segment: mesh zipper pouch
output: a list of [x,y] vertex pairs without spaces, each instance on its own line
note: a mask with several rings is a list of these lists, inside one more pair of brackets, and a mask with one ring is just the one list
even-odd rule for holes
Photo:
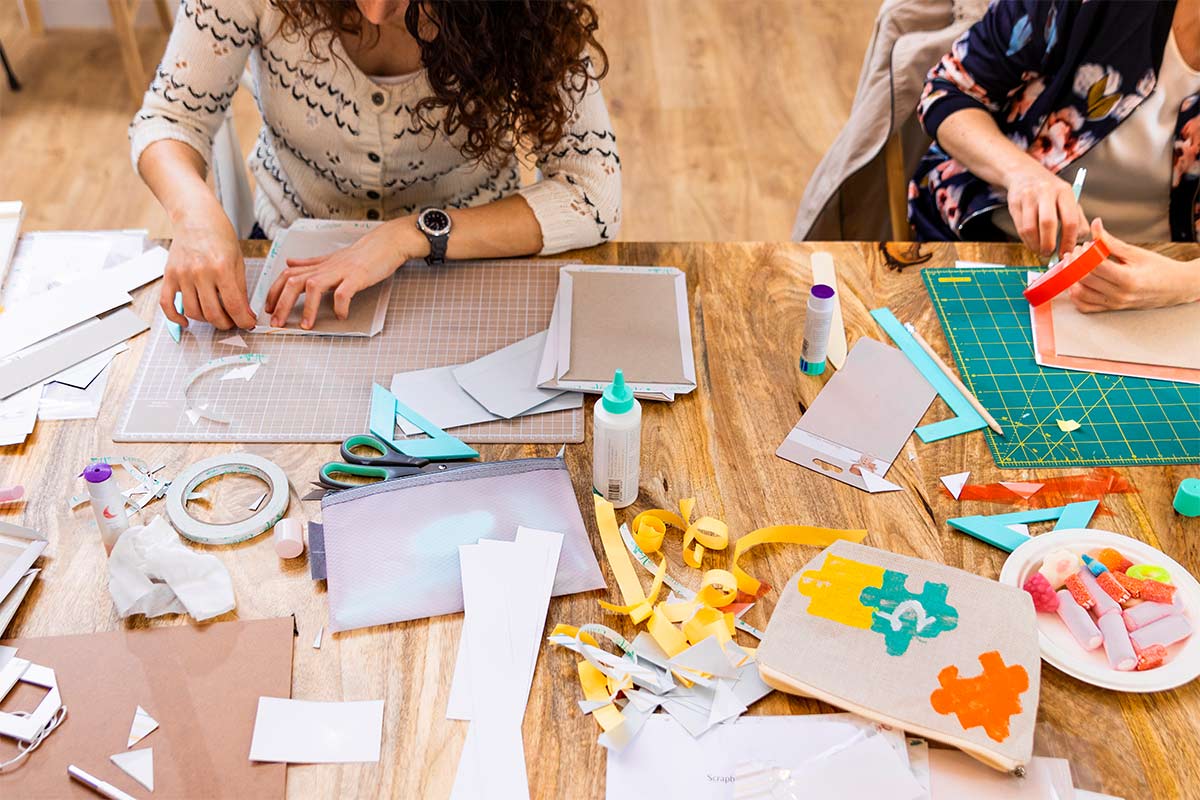
[[336,632],[463,611],[458,546],[486,539],[513,541],[519,526],[563,533],[564,538],[552,594],[558,595],[598,589],[605,585],[581,515],[575,493],[565,463],[559,457],[482,463],[431,474],[397,479],[338,492],[322,499],[325,554],[331,631]]

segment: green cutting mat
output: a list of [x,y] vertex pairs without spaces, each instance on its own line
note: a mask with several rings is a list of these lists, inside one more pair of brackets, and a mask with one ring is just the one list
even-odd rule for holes
[[[1034,359],[1029,307],[1022,295],[1028,268],[925,269],[921,272],[964,382],[1006,431],[1004,437],[985,431],[997,465],[1002,468],[1184,464],[1200,462],[1200,386],[1042,367]],[[1083,427],[1069,434],[1059,430],[1058,419],[1078,421]]]

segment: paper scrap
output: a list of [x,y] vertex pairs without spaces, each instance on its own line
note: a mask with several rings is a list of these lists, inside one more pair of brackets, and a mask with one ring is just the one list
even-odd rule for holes
[[1048,798],[1071,798],[1075,793],[1067,760],[1034,756],[1026,766],[1023,779],[991,768],[958,750],[929,748],[929,760],[932,798],[970,798],[974,800],[1044,800]]
[[146,748],[111,755],[110,760],[118,767],[149,791],[154,791],[153,748]]
[[547,337],[547,331],[541,331],[527,338],[463,365],[453,368],[453,377],[460,387],[490,413],[506,419],[516,418],[564,393],[562,389],[542,389],[537,386],[538,367]]
[[869,470],[864,469],[860,471],[862,479],[867,491],[873,493],[896,491],[900,491],[904,488],[893,483],[874,473]]
[[1080,429],[1081,425],[1077,420],[1071,419],[1067,420],[1061,419],[1057,419],[1056,422],[1060,430],[1065,433],[1073,432]]
[[944,476],[939,479],[951,494],[955,500],[959,499],[962,490],[970,475],[970,471],[966,471],[955,474]]
[[380,756],[384,700],[335,702],[320,702],[271,697],[260,697],[249,756],[250,761],[296,763],[344,763],[377,762]]
[[1042,489],[1044,484],[1031,482],[1000,482],[999,485],[1011,491],[1015,494],[1024,499],[1028,499]]
[[324,630],[323,624],[318,630],[316,635],[312,644],[313,649],[320,649],[322,645],[323,634]]
[[747,776],[739,768],[753,761],[783,771],[803,774],[804,765],[817,765],[823,755],[850,747],[868,737],[884,739],[901,769],[897,771],[881,752],[859,751],[870,760],[854,765],[851,769],[870,772],[880,765],[888,768],[885,778],[907,770],[902,733],[877,727],[873,722],[848,713],[771,716],[745,716],[716,727],[695,739],[671,717],[659,713],[646,721],[632,747],[607,752],[606,795],[607,799],[650,798],[657,800],[728,800],[737,796],[762,800],[769,797],[832,798],[839,800],[892,800],[900,795],[888,790],[867,798],[835,792],[808,792],[803,783],[795,793],[748,795]]
[[25,490],[23,485],[17,485],[10,487],[0,487],[0,504],[15,502],[22,500],[25,494]]
[[256,499],[252,501],[248,508],[250,511],[257,512],[266,498],[270,493],[269,489],[260,494]]
[[220,340],[216,343],[224,345],[241,348],[246,348],[247,344],[241,336],[236,334]]
[[452,686],[451,699],[464,689],[471,722],[458,767],[451,797],[466,800],[482,796],[505,798],[529,798],[521,727],[563,540],[561,533],[520,528],[513,542],[482,540],[478,544],[459,546],[465,611],[459,658],[463,671]]
[[227,371],[220,376],[221,381],[240,379],[248,381],[253,378],[261,363],[252,363]]
[[130,748],[159,727],[158,722],[142,707],[138,705],[131,725],[126,748]]

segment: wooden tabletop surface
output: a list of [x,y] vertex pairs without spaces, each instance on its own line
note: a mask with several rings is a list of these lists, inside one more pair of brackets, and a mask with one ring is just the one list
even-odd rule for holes
[[[640,499],[619,521],[646,507],[674,507],[681,497],[697,497],[697,512],[726,519],[732,538],[768,524],[797,523],[840,528],[867,528],[870,545],[947,564],[994,579],[1006,554],[947,528],[946,517],[1008,510],[983,503],[955,503],[939,490],[939,476],[970,469],[973,483],[1053,476],[1062,470],[997,470],[980,431],[926,445],[912,436],[887,477],[906,490],[872,496],[774,457],[774,451],[828,378],[802,378],[797,367],[813,251],[829,250],[837,265],[849,340],[865,335],[886,340],[866,312],[884,304],[917,328],[949,362],[947,347],[916,267],[889,270],[876,244],[617,243],[574,254],[591,263],[679,266],[688,272],[698,387],[672,404],[645,403]],[[240,545],[212,548],[232,574],[239,605],[225,619],[295,615],[300,633],[295,649],[293,697],[325,700],[385,699],[383,756],[378,764],[294,766],[287,771],[289,797],[448,797],[467,725],[444,719],[461,622],[460,614],[326,636],[319,651],[310,642],[328,618],[324,584],[311,582],[305,558],[285,563],[276,556],[267,536]],[[6,635],[24,637],[105,631],[121,627],[108,594],[104,555],[87,505],[69,512],[65,500],[80,487],[75,477],[91,455],[127,454],[165,465],[165,477],[210,454],[244,448],[280,463],[296,487],[305,486],[337,451],[332,445],[113,444],[110,437],[148,336],[140,336],[115,363],[101,414],[97,421],[41,422],[23,446],[0,448],[0,485],[25,484],[31,497],[22,507],[0,507],[0,519],[41,529],[51,538],[40,576]],[[1077,786],[1128,798],[1200,798],[1200,689],[1197,684],[1150,695],[1121,694],[1093,688],[1044,665],[1035,754],[1069,758]],[[574,655],[548,645],[541,650],[524,724],[524,743],[533,797],[603,798],[605,759],[594,720],[580,714]],[[1170,499],[1181,478],[1198,473],[1193,466],[1122,469],[1138,492],[1109,496],[1097,526],[1147,541],[1200,576],[1200,522],[1173,514]],[[619,599],[610,576],[610,591],[554,599],[547,624],[602,621],[630,635],[628,621],[604,613],[596,598]],[[816,553],[811,547],[763,547],[742,561],[752,573],[777,586]],[[955,259],[1029,264],[1027,251],[1008,245],[925,245],[930,267],[953,265]],[[585,444],[567,447],[566,456],[597,553],[602,553],[590,508],[590,430]],[[213,480],[213,520],[234,516],[259,492],[251,479]],[[752,707],[753,714],[829,712],[828,705],[775,693]],[[554,454],[555,445],[481,445],[485,460]],[[157,285],[139,291],[135,307],[148,319],[155,308]],[[746,618],[764,627],[776,600],[770,594]],[[674,575],[692,577],[680,561],[677,536],[667,550]],[[319,505],[293,503],[288,516],[315,517]],[[1200,247],[1164,247],[1176,255],[1200,255]],[[245,243],[247,255],[265,255],[265,243]],[[190,624],[181,617],[134,625]],[[937,401],[926,419],[947,414]]]

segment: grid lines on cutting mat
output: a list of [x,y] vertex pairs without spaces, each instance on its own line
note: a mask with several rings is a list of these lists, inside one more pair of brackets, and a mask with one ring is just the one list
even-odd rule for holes
[[[398,272],[392,282],[387,320],[381,333],[373,337],[333,337],[241,333],[246,349],[218,343],[232,334],[192,321],[178,344],[169,337],[162,314],[158,314],[115,432],[114,441],[223,442],[335,442],[366,431],[372,382],[388,387],[393,373],[468,362],[548,328],[557,288],[559,269],[566,261],[454,262],[437,268],[411,262]],[[573,409],[454,428],[450,432],[471,443],[567,443],[583,441],[582,409]],[[187,376],[212,359],[253,352],[269,356],[251,380],[219,380],[225,369],[204,374],[187,390]],[[232,417],[232,424],[222,424],[203,419],[193,425],[185,414],[188,401],[194,407],[203,405]],[[247,260],[247,284],[253,287],[263,261]]]
[[[1006,434],[1002,437],[989,430],[984,432],[999,468],[1155,465],[1200,462],[1200,386],[1188,384],[1043,367],[1034,358],[1029,305],[1023,297],[1027,268],[925,269],[921,273],[964,383],[999,421]],[[1074,432],[1063,432],[1056,421],[1076,419],[1082,426]]]

